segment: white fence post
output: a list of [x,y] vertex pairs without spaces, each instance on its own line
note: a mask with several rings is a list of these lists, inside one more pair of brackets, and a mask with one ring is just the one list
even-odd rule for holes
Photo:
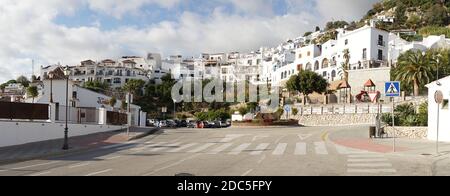
[[51,103],[50,106],[50,121],[53,123],[57,122],[56,121],[56,113],[57,115],[56,108],[56,103]]
[[99,108],[98,113],[99,111],[99,124],[102,125],[106,125],[107,123],[107,112],[106,108]]

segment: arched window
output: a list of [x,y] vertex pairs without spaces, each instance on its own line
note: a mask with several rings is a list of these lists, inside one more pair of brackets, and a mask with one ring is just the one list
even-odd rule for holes
[[322,69],[330,67],[329,66],[329,61],[326,57],[324,60],[323,58],[322,65]]
[[316,61],[314,67],[314,71],[319,70],[319,61]]
[[334,80],[334,79],[336,76],[336,72],[334,69],[331,73],[331,78],[333,82]]
[[311,63],[307,63],[305,69],[306,70],[312,71],[312,67]]

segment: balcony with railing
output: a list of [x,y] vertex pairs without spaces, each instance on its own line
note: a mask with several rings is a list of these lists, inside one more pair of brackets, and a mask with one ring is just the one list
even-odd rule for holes
[[378,40],[378,46],[382,46],[382,47],[386,46],[386,42],[382,40]]

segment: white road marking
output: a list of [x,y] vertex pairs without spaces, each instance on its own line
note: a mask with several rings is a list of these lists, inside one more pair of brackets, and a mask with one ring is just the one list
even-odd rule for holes
[[306,147],[306,143],[300,142],[301,143],[296,143],[296,146],[294,154],[297,155],[306,155],[306,151],[307,151]]
[[246,176],[252,172],[254,170],[252,169],[251,169],[247,171],[240,176]]
[[52,173],[50,172],[52,171],[47,171],[45,172],[37,173],[29,175],[30,176],[42,176],[48,174]]
[[177,143],[169,144],[165,146],[163,146],[149,150],[152,152],[162,151],[170,148],[175,146],[175,147],[180,145],[182,143],[181,142]]
[[14,168],[11,170],[19,170],[28,168],[40,166],[49,165],[61,162],[62,161],[54,161],[50,162],[38,164],[26,166]]
[[200,155],[201,154],[195,154],[191,156],[181,160],[174,163],[161,168],[155,170],[149,173],[142,175],[145,176],[149,176],[158,172],[162,170],[167,169],[171,167],[173,167],[182,163],[186,161],[194,158]]
[[198,144],[199,143],[189,143],[191,144],[186,144],[178,148],[177,148],[167,151],[171,153],[178,152],[185,149],[189,148]]
[[270,136],[266,135],[257,135],[259,136],[254,136],[252,140],[252,142],[253,142],[260,139],[264,138],[268,138]]
[[202,151],[216,144],[214,143],[209,143],[205,144],[192,150],[188,151],[188,153],[197,153]]
[[346,154],[344,155],[353,154],[367,154],[370,152],[366,151],[365,151],[353,149],[346,147],[338,145],[334,144],[336,145],[334,145],[339,154]]
[[372,159],[348,159],[348,162],[387,162],[388,160],[384,158],[376,158]]
[[347,172],[350,173],[373,173],[371,174],[376,173],[394,173],[398,172],[394,169],[348,169]]
[[227,143],[223,144],[220,146],[214,149],[210,152],[207,154],[217,154],[227,149],[233,145],[232,143]]
[[246,135],[247,134],[229,134],[225,136],[226,137],[219,141],[222,143],[227,143],[232,141],[233,140]]
[[325,142],[314,142],[316,154],[323,155],[329,154],[328,153],[328,152],[326,148]]
[[388,163],[354,163],[346,165],[349,167],[369,167],[367,168],[376,167],[392,167],[392,164]]
[[72,169],[76,168],[90,165],[92,163],[80,163],[82,164],[78,164],[72,165],[67,168]]
[[115,157],[110,157],[104,159],[106,160],[111,160],[116,159],[121,157],[123,156],[113,156]]
[[104,170],[96,172],[90,173],[84,176],[92,176],[105,173],[112,171],[112,169],[108,169]]
[[260,159],[259,159],[257,163],[260,164],[265,160],[266,156],[267,155],[263,154]]
[[132,149],[132,150],[137,151],[139,152],[152,147],[157,146],[163,145],[167,143],[168,142],[157,142],[159,143],[155,143],[148,145],[144,146]]
[[253,155],[259,155],[263,153],[267,148],[270,144],[271,143],[261,143],[263,144],[260,144],[255,148],[256,149],[249,154]]
[[304,140],[312,136],[312,134],[298,134],[298,137],[301,138],[299,139],[303,141]]
[[275,149],[272,154],[275,155],[280,155],[284,154],[285,151],[287,146],[287,143],[280,143],[280,145],[279,143]]
[[359,155],[348,155],[349,158],[384,158],[384,156],[383,155],[371,154],[361,154]]
[[232,151],[228,154],[235,155],[241,154],[240,153],[251,145],[250,143],[244,143],[237,147],[232,150],[230,150]]

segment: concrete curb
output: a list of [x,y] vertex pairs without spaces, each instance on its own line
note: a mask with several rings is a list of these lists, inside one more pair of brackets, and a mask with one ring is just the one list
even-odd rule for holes
[[151,135],[161,130],[158,128],[152,128],[154,129],[150,129],[149,131],[139,134],[136,135],[129,138],[128,137],[128,141],[130,141],[138,139],[145,137],[149,135]]

